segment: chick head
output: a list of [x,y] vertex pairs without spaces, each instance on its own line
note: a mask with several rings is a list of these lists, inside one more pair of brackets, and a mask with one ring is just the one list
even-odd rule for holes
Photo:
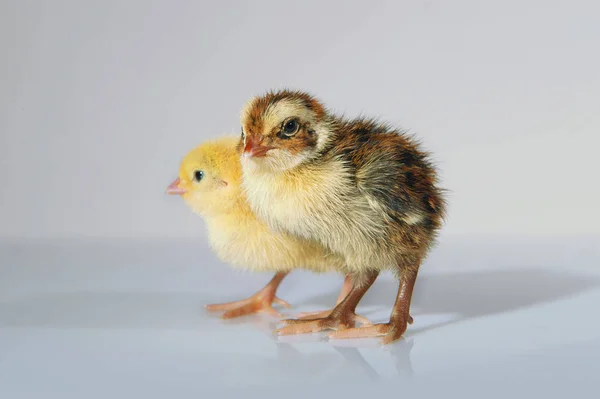
[[179,177],[172,182],[167,189],[167,194],[181,195],[185,202],[194,212],[204,216],[212,216],[226,212],[239,201],[241,188],[241,170],[238,147],[239,141],[236,137],[228,137],[204,143],[191,151],[183,158],[180,166]]
[[284,90],[276,92],[271,92],[251,99],[244,108],[241,115],[243,150],[242,161],[245,167],[260,169],[273,172],[288,170],[318,156],[321,151],[327,146],[330,140],[331,123],[326,110],[322,104],[312,96],[304,92]]

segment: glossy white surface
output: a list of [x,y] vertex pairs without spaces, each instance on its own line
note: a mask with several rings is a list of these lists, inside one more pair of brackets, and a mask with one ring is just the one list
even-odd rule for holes
[[[576,393],[582,397],[594,397],[600,357],[600,323],[597,316],[600,303],[599,241],[597,237],[445,237],[422,269],[413,303],[414,322],[401,342],[382,348],[375,340],[326,342],[320,335],[276,339],[270,333],[276,321],[264,315],[226,322],[204,312],[203,303],[243,298],[262,286],[270,276],[235,272],[217,261],[204,245],[204,239],[174,241],[104,240],[4,242],[0,248],[0,398],[12,398],[201,397],[209,393],[294,397],[302,394],[363,396],[381,392],[400,397],[412,391],[423,396],[455,395],[479,397],[501,396],[510,391],[520,396],[545,394],[550,397]],[[335,300],[342,278],[334,275],[314,275],[298,271],[281,285],[279,295],[294,305],[293,312],[329,307]],[[359,306],[359,312],[377,321],[385,321],[394,298],[395,286],[389,274],[380,279]]]

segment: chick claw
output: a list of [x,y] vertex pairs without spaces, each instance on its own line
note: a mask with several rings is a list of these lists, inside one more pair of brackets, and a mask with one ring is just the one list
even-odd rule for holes
[[[316,319],[329,317],[328,316],[331,314],[332,310],[325,310],[327,311],[305,312],[298,314],[297,319],[300,320]],[[365,317],[355,314],[350,315],[354,322],[358,322],[364,326],[370,325],[373,323]]]
[[223,319],[229,319],[257,313],[266,313],[279,318],[283,315],[272,307],[272,302],[287,308],[292,307],[289,303],[275,296],[271,301],[259,295],[257,295],[243,300],[219,304],[211,304],[205,306],[208,311],[226,311],[221,317]]
[[385,345],[395,341],[401,337],[406,330],[408,325],[413,323],[413,318],[409,316],[407,322],[402,322],[402,321],[377,324],[366,326],[362,326],[358,328],[351,328],[335,331],[327,336],[331,339],[346,339],[363,338],[384,337],[381,342],[381,343]]

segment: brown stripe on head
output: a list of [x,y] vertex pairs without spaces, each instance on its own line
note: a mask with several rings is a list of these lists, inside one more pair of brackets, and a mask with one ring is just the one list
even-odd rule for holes
[[281,91],[271,91],[262,96],[255,97],[246,104],[242,112],[242,125],[250,130],[255,134],[260,133],[264,134],[272,131],[274,126],[283,122],[283,119],[294,116],[300,118],[303,125],[307,122],[313,123],[318,123],[325,117],[326,113],[325,109],[321,103],[308,93],[297,91],[283,90]]
[[[293,154],[299,153],[307,148],[316,147],[318,140],[315,131],[316,127],[326,116],[326,111],[322,104],[308,93],[288,90],[268,92],[264,95],[256,97],[249,101],[243,109],[241,119],[243,132],[248,136],[253,136],[260,139],[264,144],[285,150]],[[284,125],[291,120],[297,121],[298,128],[293,135],[286,135],[283,129]]]

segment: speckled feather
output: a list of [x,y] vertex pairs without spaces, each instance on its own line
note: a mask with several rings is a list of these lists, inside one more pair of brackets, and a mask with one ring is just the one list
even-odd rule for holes
[[[251,209],[272,229],[308,239],[316,239],[333,252],[345,257],[344,271],[356,273],[391,269],[399,273],[417,269],[432,246],[441,227],[445,212],[444,191],[439,188],[435,169],[428,155],[416,140],[400,130],[373,119],[344,119],[331,114],[318,100],[306,93],[294,91],[273,92],[251,99],[242,112],[242,144],[249,136],[273,148],[265,157],[258,159],[242,159],[243,183]],[[282,138],[280,133],[284,122],[291,118],[298,121],[299,129],[293,137]]]

